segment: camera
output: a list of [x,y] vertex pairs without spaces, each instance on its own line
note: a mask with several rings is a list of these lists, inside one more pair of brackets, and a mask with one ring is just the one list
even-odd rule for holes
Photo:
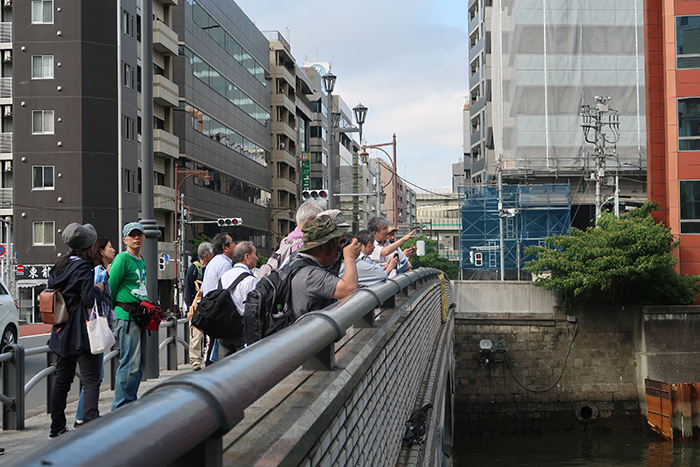
[[340,243],[340,248],[342,249],[351,244],[353,239],[351,238],[344,238]]

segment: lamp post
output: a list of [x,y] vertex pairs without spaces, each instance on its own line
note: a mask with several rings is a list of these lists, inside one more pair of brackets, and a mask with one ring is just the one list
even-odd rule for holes
[[[355,196],[353,196],[353,217],[352,226],[353,232],[357,232],[359,229],[359,159],[357,151],[353,151],[353,192]],[[359,142],[362,146],[362,127],[365,122],[368,108],[359,103],[353,110],[357,124],[358,122],[359,130]],[[363,157],[363,163],[366,163],[366,157]]]
[[393,160],[392,158],[393,168],[392,178],[393,186],[392,184],[393,192],[393,219],[394,225],[398,227],[398,187],[397,162],[396,135],[393,134],[392,142],[363,146],[363,153],[368,149],[378,149],[385,153],[389,158],[389,154],[381,147],[388,146],[393,146]]
[[[195,175],[203,175],[205,185],[212,179],[207,170],[187,170],[179,169],[176,165],[175,176],[176,189],[175,192],[175,206],[174,227],[176,234],[176,249],[175,262],[177,298],[177,305],[179,311],[182,301],[183,285],[185,273],[185,250],[184,246],[185,234],[185,227],[187,211],[184,202],[184,194],[180,194],[180,189],[183,183],[189,178]],[[180,218],[180,229],[177,228],[177,212],[179,207],[181,211]],[[183,179],[178,182],[178,175],[186,175]]]
[[333,109],[333,102],[332,93],[334,89],[337,77],[329,71],[329,72],[322,76],[324,87],[328,97],[330,117],[330,133],[329,164],[328,163],[329,171],[329,209],[335,209],[334,192],[334,173],[335,169],[334,158],[334,147],[335,141],[333,129],[334,128],[333,123],[334,116]]

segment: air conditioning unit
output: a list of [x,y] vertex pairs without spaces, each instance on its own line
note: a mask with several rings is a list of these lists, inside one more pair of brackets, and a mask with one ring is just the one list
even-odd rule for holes
[[3,116],[6,117],[11,117],[12,115],[12,106],[10,105],[7,105],[3,106]]
[[12,60],[12,50],[7,50],[3,51],[3,62],[11,62]]
[[3,3],[4,7],[11,7],[12,5],[12,0],[4,0]]
[[12,161],[4,161],[4,171],[7,172],[12,172]]

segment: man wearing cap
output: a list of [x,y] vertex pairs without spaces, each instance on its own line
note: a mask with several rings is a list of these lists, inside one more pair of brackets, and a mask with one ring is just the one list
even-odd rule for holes
[[[355,261],[360,252],[360,246],[356,239],[343,248],[345,233],[345,229],[339,228],[329,216],[322,215],[308,222],[303,228],[303,246],[299,249],[298,258],[293,261],[303,260],[309,262],[309,266],[301,268],[292,279],[291,288],[290,305],[295,319],[308,312],[325,308],[336,300],[344,298],[358,288],[358,279]],[[325,269],[332,264],[341,254],[345,268],[344,276],[340,278],[335,274]]]
[[146,260],[141,257],[140,253],[145,237],[143,226],[138,222],[130,222],[123,229],[123,241],[126,246],[126,251],[119,253],[111,264],[110,271],[109,284],[112,291],[112,303],[116,316],[114,327],[115,335],[119,343],[120,350],[119,363],[115,378],[115,394],[112,406],[112,410],[136,400],[139,386],[144,372],[146,359],[146,344],[147,334],[146,330],[134,322],[130,323],[131,316],[126,309],[147,299],[146,270]]
[[375,235],[375,249],[371,256],[374,263],[382,266],[386,264],[390,258],[400,247],[407,240],[415,236],[415,229],[406,235],[392,243],[388,243],[389,231],[388,223],[385,218],[375,217],[368,222],[368,229]]

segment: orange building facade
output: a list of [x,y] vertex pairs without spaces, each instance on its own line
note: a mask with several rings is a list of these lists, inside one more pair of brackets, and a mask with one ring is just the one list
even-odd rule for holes
[[658,201],[662,207],[655,216],[658,221],[663,221],[681,241],[678,253],[680,273],[700,275],[700,0],[645,0],[645,47],[648,189],[649,199]]

